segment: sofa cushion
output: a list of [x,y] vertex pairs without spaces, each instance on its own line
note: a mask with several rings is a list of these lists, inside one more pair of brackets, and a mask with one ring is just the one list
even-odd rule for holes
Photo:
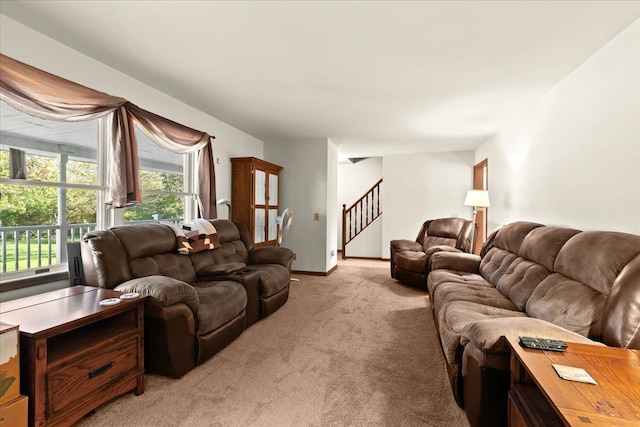
[[432,255],[437,252],[447,252],[458,253],[462,252],[452,246],[442,245],[436,245],[428,248],[423,251],[416,252],[412,251],[406,251],[395,253],[395,265],[401,268],[416,273],[428,273],[430,269],[429,261]]
[[477,274],[466,272],[462,272],[443,269],[435,269],[430,272],[428,278],[428,289],[431,301],[433,303],[436,290],[438,287],[446,283],[453,283],[461,285],[465,285],[467,283],[477,283],[486,285],[490,285],[482,277]]
[[575,236],[564,245],[559,253],[554,266],[555,271],[585,284],[603,294],[608,295],[616,277],[618,276],[622,269],[627,264],[640,253],[640,236],[616,232],[592,231],[585,231]]
[[259,272],[260,276],[261,290],[261,298],[267,298],[279,292],[288,286],[290,277],[289,270],[284,266],[277,264],[264,264],[260,265],[252,265],[248,268]]
[[428,256],[423,252],[404,251],[396,254],[395,259],[396,266],[408,270],[419,273],[427,273],[427,266]]
[[508,324],[512,318],[522,317],[526,317],[525,313],[493,307],[472,302],[460,301],[452,302],[443,307],[439,314],[438,330],[444,354],[447,361],[450,365],[456,364],[456,352],[460,343],[460,339],[465,328],[470,324],[488,319],[500,318],[503,323]]
[[497,283],[496,287],[501,293],[507,297],[517,306],[518,310],[523,311],[528,300],[534,290],[543,279],[547,277],[550,273],[544,266],[525,259],[521,257],[517,257],[508,267]]
[[[604,316],[604,306],[613,285],[625,266],[640,253],[640,236],[615,232],[587,231],[577,234],[567,241],[558,254],[555,264],[556,273],[550,276],[537,287],[527,304],[526,309],[530,316],[550,321],[582,335],[601,340],[605,322],[611,321]],[[621,328],[618,323],[614,328]],[[634,305],[638,307],[637,300]]]
[[229,281],[219,281],[215,282],[199,282],[193,285],[199,297],[200,306],[197,312],[198,326],[198,335],[202,335],[210,332],[218,328],[233,319],[245,309],[247,304],[247,295],[245,289],[240,283]]
[[463,363],[463,375],[466,370],[464,363],[467,357],[471,357],[476,360],[479,366],[508,371],[510,362],[510,348],[504,336],[528,336],[563,340],[568,342],[598,345],[603,345],[561,327],[542,320],[529,317],[513,317],[507,322],[499,318],[493,318],[467,324],[462,331],[460,341],[465,347]]
[[560,250],[569,239],[580,232],[579,230],[556,227],[538,227],[529,232],[523,241],[520,251],[520,255],[524,258],[542,265],[549,271],[554,271],[554,266],[556,258]]
[[160,253],[171,252],[176,253],[177,249],[175,234],[171,226],[163,224],[152,223],[148,224],[139,224],[118,226],[110,229],[118,238],[121,242],[127,253],[129,259],[155,255]]
[[456,247],[456,242],[463,229],[470,221],[463,218],[454,218],[440,218],[429,221],[426,234],[428,236],[439,236],[455,240],[452,246]]
[[584,284],[558,273],[554,273],[546,278],[534,291],[526,306],[526,312],[532,317],[548,321],[584,336],[598,336],[601,332],[600,322],[606,296]]
[[603,318],[602,341],[608,345],[626,348],[640,349],[640,253],[621,271],[615,281],[605,305]]
[[168,253],[161,253],[154,255],[141,257],[128,260],[133,277],[141,277],[155,275],[167,276],[177,280],[189,283],[193,283],[196,279],[195,271],[189,258],[179,254],[175,250]]
[[206,267],[196,271],[197,276],[198,280],[201,280],[209,278],[224,276],[234,273],[240,272],[246,268],[246,264],[242,263],[229,263],[225,264],[210,265]]
[[518,255],[500,248],[494,247],[482,258],[479,269],[482,276],[488,281],[492,283],[497,283],[502,276],[507,270],[511,264],[518,256]]
[[422,245],[424,252],[435,246],[448,246],[456,248],[455,247],[458,239],[445,237],[428,235],[425,238]]
[[522,221],[511,223],[502,227],[497,234],[494,242],[494,246],[516,254],[520,254],[521,246],[526,236],[533,230],[544,226],[541,224]]
[[450,302],[459,301],[471,302],[503,309],[515,311],[522,311],[508,298],[490,284],[478,281],[475,283],[469,283],[464,286],[454,282],[447,282],[438,287],[434,295],[433,302],[433,306],[437,316],[442,307]]

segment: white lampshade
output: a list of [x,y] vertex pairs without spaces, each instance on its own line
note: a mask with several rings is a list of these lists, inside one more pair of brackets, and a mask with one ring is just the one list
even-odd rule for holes
[[484,190],[468,190],[464,203],[465,206],[478,207],[489,207],[490,205],[488,191]]

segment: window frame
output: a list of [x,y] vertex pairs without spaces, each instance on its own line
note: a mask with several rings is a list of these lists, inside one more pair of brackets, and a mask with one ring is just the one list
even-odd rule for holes
[[[97,167],[97,184],[78,184],[55,182],[48,182],[32,180],[12,179],[5,177],[0,177],[0,185],[41,186],[55,188],[71,188],[96,191],[96,230],[103,230],[118,225],[124,225],[124,209],[108,209],[105,203],[106,197],[106,180],[111,151],[110,146],[110,122],[111,114],[97,119],[96,163]],[[0,293],[58,281],[68,280],[68,263],[63,262],[44,267],[2,273],[0,279]],[[192,221],[197,215],[197,196],[195,192],[196,184],[197,157],[196,153],[188,153],[183,156],[183,191],[143,190],[143,194],[162,194],[182,196],[184,205],[184,222]],[[41,273],[37,272],[46,268],[48,271]],[[158,145],[157,149],[163,150]]]

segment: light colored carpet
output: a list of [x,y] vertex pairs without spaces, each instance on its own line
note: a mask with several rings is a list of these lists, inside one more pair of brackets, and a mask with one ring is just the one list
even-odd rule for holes
[[464,414],[455,404],[446,376],[444,362],[437,340],[426,293],[400,284],[390,278],[388,262],[342,264],[328,277],[296,275],[300,282],[292,282],[289,301],[277,312],[253,325],[228,347],[178,380],[147,374],[145,394],[137,397],[130,393],[110,402],[79,422],[79,426],[378,426],[469,426]]

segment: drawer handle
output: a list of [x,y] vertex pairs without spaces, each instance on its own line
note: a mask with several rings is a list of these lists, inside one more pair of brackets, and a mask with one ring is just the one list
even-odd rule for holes
[[113,362],[108,362],[108,363],[92,371],[90,371],[88,375],[89,379],[95,378],[96,377],[102,374],[113,367]]

